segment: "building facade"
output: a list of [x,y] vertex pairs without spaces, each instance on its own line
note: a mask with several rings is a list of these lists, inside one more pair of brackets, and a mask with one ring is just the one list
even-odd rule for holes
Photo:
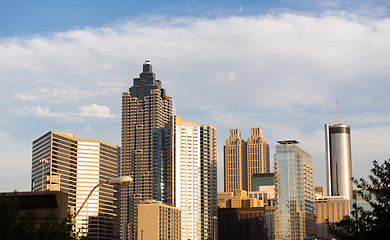
[[[30,215],[34,220],[37,227],[48,222],[52,221],[56,221],[61,222],[66,220],[68,216],[68,194],[64,192],[60,191],[39,191],[35,192],[15,192],[1,193],[0,203],[5,205],[1,206],[8,209],[17,210],[16,220],[19,221],[23,219],[26,215]],[[3,234],[1,239],[8,239]],[[4,217],[9,217],[3,215],[2,218],[5,219]]]
[[207,239],[214,235],[213,217],[217,215],[217,184],[216,173],[217,162],[216,129],[209,125],[200,125],[190,122],[182,121],[181,116],[175,116],[171,123],[155,132],[154,143],[155,148],[156,164],[162,167],[157,179],[168,179],[162,181],[157,190],[162,201],[169,203],[170,202],[181,210],[181,236],[183,240],[192,239]]
[[218,240],[271,240],[275,239],[274,232],[274,215],[275,207],[247,207],[243,208],[218,208]]
[[121,239],[137,239],[137,205],[142,201],[150,199],[158,199],[157,192],[153,191],[158,188],[158,166],[155,162],[153,146],[153,136],[155,130],[163,127],[172,120],[173,113],[172,108],[172,98],[166,95],[165,91],[162,87],[161,81],[156,79],[155,75],[152,71],[152,66],[147,59],[143,67],[143,71],[138,78],[133,78],[133,86],[126,92],[122,92],[122,119],[121,142],[121,175],[127,175],[133,177],[133,184],[128,187],[121,190]]
[[241,139],[241,129],[230,129],[230,138],[226,140],[224,148],[224,168],[225,192],[232,192],[235,190],[241,190],[250,191],[252,188],[252,174],[269,173],[270,169],[269,162],[269,146],[266,140],[262,135],[262,128],[251,128],[251,136],[246,142]]
[[331,239],[334,237],[328,231],[328,222],[333,223],[341,221],[345,216],[349,216],[350,212],[350,207],[349,200],[343,196],[325,196],[321,197],[317,197],[315,200],[316,217],[316,223],[318,228],[317,235],[320,239]]
[[146,200],[138,205],[138,235],[138,240],[181,240],[181,214],[179,209],[173,206],[165,204],[159,201],[151,200]]
[[337,124],[330,126],[329,124],[325,124],[325,142],[326,158],[327,180],[327,196],[345,196],[348,200],[352,199],[353,184],[352,183],[352,165],[351,148],[350,127],[346,125],[342,124]]
[[[120,148],[111,144],[97,140],[76,139],[73,134],[64,134],[53,131],[50,131],[33,142],[32,159],[32,191],[62,191],[67,193],[69,198],[68,204],[71,211],[77,211],[81,206],[92,189],[100,182],[115,178],[119,175],[119,156]],[[95,190],[77,217],[75,223],[76,229],[80,229],[91,239],[113,239],[117,237],[115,229],[118,222],[118,206],[117,191],[113,186],[105,184]]]
[[289,140],[287,141],[278,141],[279,145],[276,146],[275,163],[276,204],[275,223],[275,239],[289,239],[293,240],[303,239],[308,236],[315,236],[316,230],[314,216],[314,174],[313,163],[309,154],[295,144],[299,143],[295,140]]
[[[247,191],[243,190],[234,190],[234,195],[228,198],[224,199],[224,203],[222,205],[221,201],[219,207],[222,208],[236,208],[255,207],[264,207],[263,200],[261,199],[250,197],[248,197],[248,195]],[[229,193],[231,192],[226,192]]]

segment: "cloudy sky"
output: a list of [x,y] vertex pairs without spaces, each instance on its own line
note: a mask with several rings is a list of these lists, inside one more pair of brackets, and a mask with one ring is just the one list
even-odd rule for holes
[[51,130],[66,133],[75,132],[77,138],[102,140],[120,146],[121,93],[132,85],[132,79],[140,73],[145,59],[150,59],[158,79],[162,80],[163,86],[174,99],[177,114],[183,116],[183,120],[203,124],[213,124],[218,130],[219,191],[223,190],[223,146],[231,128],[241,128],[244,140],[249,137],[251,127],[262,126],[264,136],[270,145],[272,161],[277,140],[298,139],[301,147],[311,154],[314,164],[316,185],[325,185],[324,123],[337,124],[337,98],[340,104],[340,121],[351,126],[352,135],[353,175],[358,178],[367,176],[374,160],[382,161],[390,157],[390,4],[386,1],[309,1],[305,0],[253,1],[138,1],[34,1],[1,1],[0,6],[0,155],[0,191],[30,191],[32,141]]

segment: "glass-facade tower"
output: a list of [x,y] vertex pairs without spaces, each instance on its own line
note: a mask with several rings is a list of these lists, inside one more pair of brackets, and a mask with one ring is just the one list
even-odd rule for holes
[[315,234],[314,209],[315,200],[314,197],[314,174],[313,163],[309,154],[295,144],[299,143],[295,140],[289,140],[287,141],[278,141],[279,145],[276,146],[275,163],[276,204],[275,223],[275,237],[277,240],[282,239],[303,239],[307,236],[312,236]]

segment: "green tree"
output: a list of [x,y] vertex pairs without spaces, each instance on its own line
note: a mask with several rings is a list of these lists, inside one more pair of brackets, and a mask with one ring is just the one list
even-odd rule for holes
[[353,210],[350,216],[345,217],[344,219],[337,223],[329,223],[329,232],[334,235],[338,239],[352,239],[356,240],[365,239],[390,239],[390,159],[379,165],[376,161],[372,162],[374,166],[371,170],[372,175],[369,175],[369,181],[362,179],[353,179],[357,187],[364,190],[358,192],[363,199],[368,202],[372,209],[371,211],[363,209],[360,205],[353,204]]

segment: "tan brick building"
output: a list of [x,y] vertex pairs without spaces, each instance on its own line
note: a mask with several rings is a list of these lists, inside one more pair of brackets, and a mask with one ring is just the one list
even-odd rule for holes
[[315,207],[317,216],[316,221],[318,229],[318,237],[325,239],[332,239],[332,236],[329,234],[327,229],[328,225],[326,221],[333,222],[339,222],[344,216],[348,216],[350,212],[350,208],[349,201],[346,197],[342,196],[326,196],[322,197],[317,197],[315,201]]
[[143,202],[138,205],[138,240],[181,240],[181,211],[177,208],[173,206],[165,204],[161,202],[153,200],[148,200]]

